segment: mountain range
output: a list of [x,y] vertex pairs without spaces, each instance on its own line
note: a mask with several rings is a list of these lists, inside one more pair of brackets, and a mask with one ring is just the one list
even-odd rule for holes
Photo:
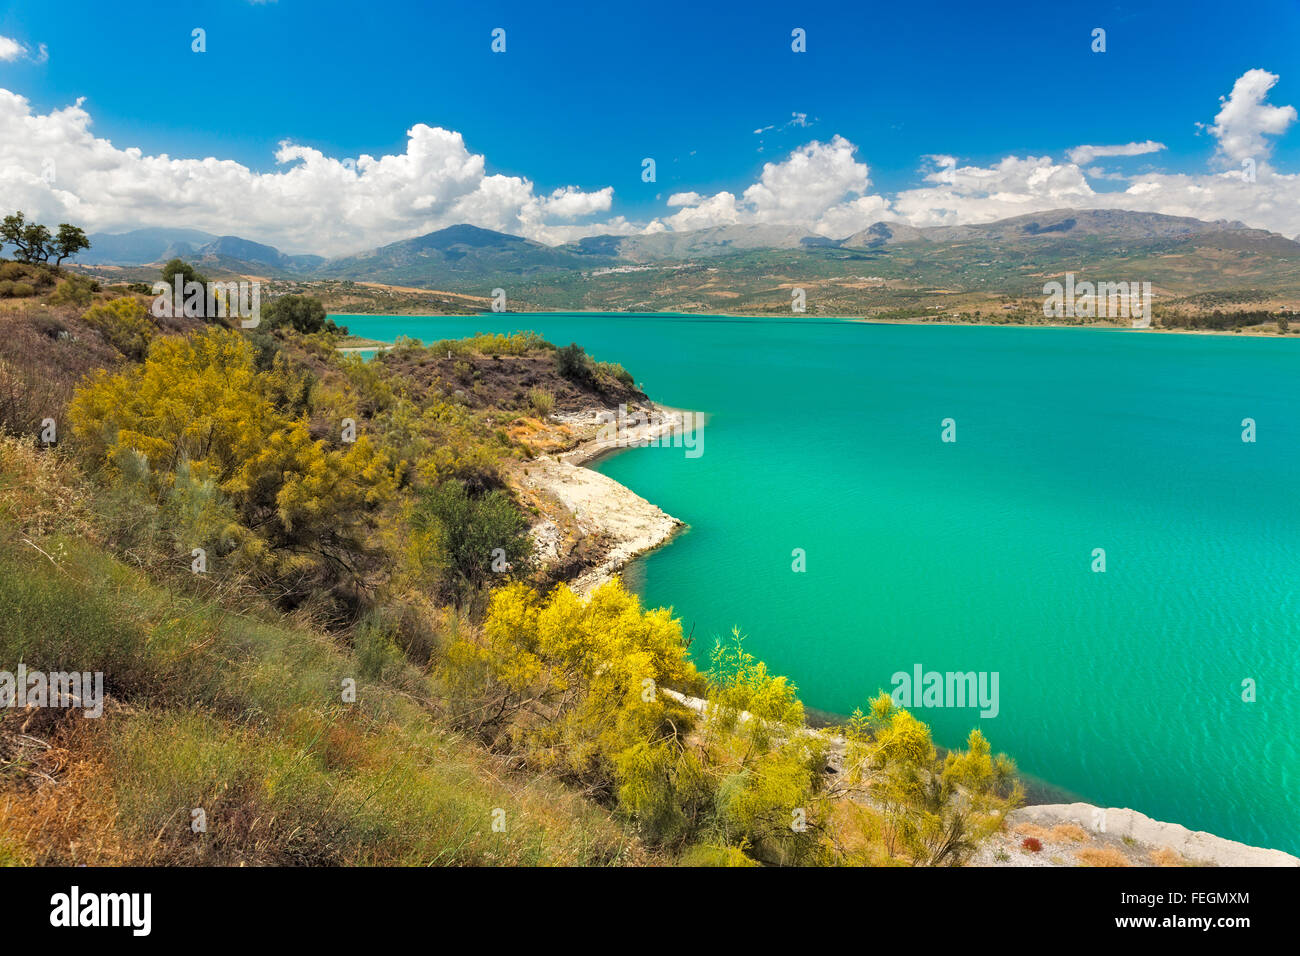
[[234,236],[218,236],[197,230],[164,228],[146,228],[119,234],[93,233],[88,237],[93,251],[81,254],[74,260],[85,264],[127,266],[162,263],[176,257],[234,271],[245,271],[244,267],[251,266],[288,273],[310,271],[326,261],[324,257],[312,255],[287,255],[271,246]]
[[204,270],[302,280],[340,279],[486,294],[498,282],[555,290],[560,302],[578,285],[604,284],[637,272],[702,267],[728,273],[734,282],[759,283],[764,274],[830,276],[838,270],[917,280],[939,285],[1025,286],[1024,279],[1070,268],[1136,262],[1215,287],[1215,271],[1228,262],[1233,278],[1247,276],[1255,283],[1300,284],[1300,243],[1280,235],[1223,220],[1214,222],[1144,212],[1061,209],[973,225],[925,227],[883,221],[839,240],[811,234],[793,225],[728,225],[686,232],[587,237],[558,247],[464,223],[348,256],[288,255],[269,245],[234,236],[217,236],[195,230],[154,228],[113,235],[91,234],[91,249],[80,258],[85,265],[146,266],[180,256]]

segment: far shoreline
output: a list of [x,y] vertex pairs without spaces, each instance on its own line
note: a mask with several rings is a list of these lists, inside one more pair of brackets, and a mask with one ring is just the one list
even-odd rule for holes
[[[528,316],[555,317],[574,315],[584,316],[714,318],[743,320],[828,321],[872,325],[931,326],[1113,331],[1187,335],[1289,339],[1294,336],[1300,338],[1300,329],[1292,333],[1280,333],[1259,327],[1237,330],[1136,327],[1095,323],[1086,324],[1051,322],[1034,323],[964,322],[936,319],[889,319],[865,316],[792,314],[754,314],[714,312],[636,311],[577,309],[560,311],[445,313],[422,312],[372,313],[328,312],[329,317],[376,318],[508,318]],[[371,351],[379,346],[341,346],[338,351]],[[394,348],[394,343],[384,343],[385,348]]]

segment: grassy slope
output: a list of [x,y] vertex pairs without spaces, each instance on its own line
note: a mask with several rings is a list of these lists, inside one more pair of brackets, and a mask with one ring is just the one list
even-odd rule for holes
[[[0,556],[0,662],[43,670],[102,670],[110,703],[98,721],[68,715],[21,730],[25,714],[11,711],[0,716],[0,862],[51,864],[177,863],[234,864],[606,864],[640,856],[635,844],[605,812],[542,776],[509,776],[494,757],[442,730],[420,698],[423,682],[416,671],[372,648],[350,652],[331,639],[287,621],[232,614],[218,604],[159,585],[83,540],[48,538],[37,542],[48,558],[23,541],[13,521],[5,520]],[[339,687],[346,676],[357,679],[356,704],[343,704]],[[190,832],[191,809],[207,812],[207,834]],[[492,813],[505,810],[505,832],[492,832]]]
[[[95,497],[65,457],[0,435],[0,669],[103,671],[110,703],[101,719],[88,720],[47,709],[30,714],[0,708],[0,863],[41,864],[189,863],[442,864],[604,864],[649,859],[637,841],[603,809],[544,775],[508,773],[501,759],[448,731],[428,699],[424,675],[389,644],[354,646],[273,611],[223,593],[191,576],[152,578],[100,546],[90,514]],[[64,409],[73,384],[97,368],[117,368],[122,359],[79,317],[84,308],[26,299],[0,302],[0,396],[6,420],[30,437],[49,414],[65,435]],[[191,832],[191,811],[199,807],[207,815],[207,834]],[[342,702],[343,678],[357,680],[356,704]],[[505,832],[493,832],[493,810],[504,810]]]

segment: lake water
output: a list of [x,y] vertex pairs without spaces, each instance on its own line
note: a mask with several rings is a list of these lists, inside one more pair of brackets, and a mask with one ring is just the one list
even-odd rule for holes
[[[998,714],[984,719],[974,708],[912,707],[945,746],[959,745],[976,725],[1027,772],[1095,804],[1124,807],[1244,842],[1300,851],[1300,339],[1177,335],[1105,330],[876,325],[839,321],[580,314],[438,318],[347,316],[341,320],[357,334],[388,341],[403,333],[425,340],[529,328],[562,345],[576,340],[598,359],[623,363],[656,401],[710,414],[699,458],[671,448],[633,449],[597,467],[689,524],[688,530],[629,569],[628,579],[651,605],[672,605],[705,662],[714,638],[739,626],[750,650],[796,682],[808,706],[844,715],[912,669],[998,673]],[[942,420],[954,419],[956,442],[941,442]],[[1241,440],[1246,418],[1256,421],[1257,441]],[[793,571],[795,548],[806,554],[806,571]],[[1093,571],[1097,548],[1105,550],[1105,573]],[[1243,702],[1244,681],[1253,681],[1255,701]]]

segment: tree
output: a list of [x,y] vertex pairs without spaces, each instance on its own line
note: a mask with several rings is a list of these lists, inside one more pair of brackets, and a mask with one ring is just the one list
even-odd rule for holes
[[561,376],[581,384],[590,384],[594,378],[592,363],[581,346],[572,342],[569,346],[560,347],[556,351],[556,359],[557,369]]
[[262,321],[268,328],[287,327],[304,334],[311,334],[323,331],[334,333],[342,331],[332,320],[328,319],[323,305],[320,300],[313,297],[301,295],[286,295],[272,301],[262,311]]
[[47,227],[36,223],[27,221],[23,212],[20,211],[13,215],[7,216],[0,222],[0,244],[8,243],[15,247],[17,256],[23,262],[34,263],[47,261],[52,251],[50,247],[51,235]]
[[51,251],[56,257],[56,267],[60,266],[63,260],[83,250],[89,249],[91,244],[82,229],[67,223],[59,224],[58,232],[52,244]]
[[183,283],[187,285],[192,282],[197,283],[206,287],[208,280],[191,265],[179,258],[173,258],[162,267],[162,278],[170,286],[174,286],[175,276],[179,273],[182,277]]
[[471,497],[462,481],[451,479],[425,493],[413,516],[413,526],[431,546],[431,563],[441,571],[444,589],[451,595],[465,597],[495,578],[502,581],[526,568],[533,550],[526,523],[504,492],[495,490],[476,498]]

